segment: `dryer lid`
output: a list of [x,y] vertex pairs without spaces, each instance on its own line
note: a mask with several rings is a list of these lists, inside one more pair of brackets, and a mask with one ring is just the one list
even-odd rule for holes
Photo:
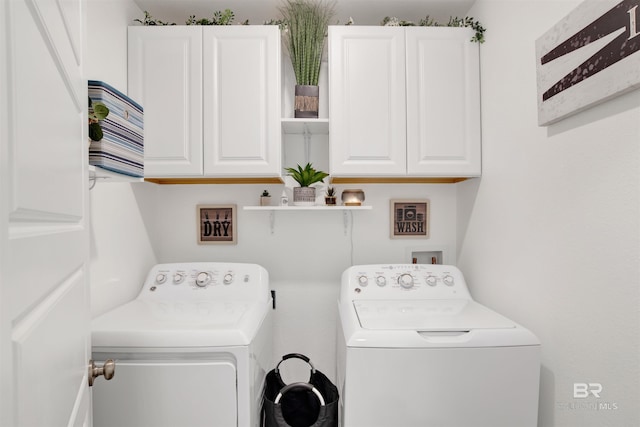
[[100,316],[92,321],[92,343],[94,347],[213,347],[237,345],[248,345],[262,321],[268,309],[268,305],[242,301],[169,301],[153,302],[136,299]]
[[353,303],[361,328],[371,330],[400,330],[431,331],[467,331],[479,329],[499,329],[516,328],[515,323],[503,316],[471,300],[463,299],[453,299],[449,300],[358,300]]

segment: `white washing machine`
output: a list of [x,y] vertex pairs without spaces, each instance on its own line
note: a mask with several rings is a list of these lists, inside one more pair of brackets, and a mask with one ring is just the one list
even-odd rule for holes
[[461,272],[454,266],[418,264],[353,266],[343,273],[339,305],[337,379],[341,400],[341,425],[347,427],[535,427],[537,423],[540,364],[540,342],[530,331],[472,300]]
[[94,360],[101,363],[108,359],[116,360],[115,376],[109,382],[99,377],[93,385],[93,426],[98,427],[173,427],[182,426],[255,427],[259,425],[259,415],[265,376],[272,363],[272,306],[267,271],[259,265],[205,262],[199,263],[160,264],[151,269],[137,298],[95,319],[92,323],[92,351]]

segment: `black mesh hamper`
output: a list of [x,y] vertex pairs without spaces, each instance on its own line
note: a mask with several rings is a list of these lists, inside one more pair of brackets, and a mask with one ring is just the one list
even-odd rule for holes
[[[275,369],[269,372],[266,377],[262,413],[262,427],[338,427],[338,402],[339,396],[337,388],[322,372],[316,370],[309,358],[301,354],[293,353],[284,356]],[[312,369],[308,383],[299,382],[286,385],[280,375],[279,366],[284,361],[293,358],[298,358],[309,364]]]

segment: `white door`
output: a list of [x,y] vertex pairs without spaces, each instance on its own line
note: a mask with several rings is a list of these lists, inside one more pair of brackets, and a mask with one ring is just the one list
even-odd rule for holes
[[481,153],[479,51],[478,43],[470,41],[474,34],[473,29],[461,28],[432,28],[412,27],[406,29],[407,57],[407,170],[409,176],[427,176],[446,177],[480,176],[481,171]]
[[406,172],[406,107],[405,84],[405,39],[403,27],[329,26],[330,135],[330,172],[334,176],[404,176]]
[[87,84],[82,67],[84,35],[84,0],[9,0],[0,5],[0,27],[3,33],[0,49],[0,376],[2,384],[0,400],[0,426],[78,426],[91,424],[87,366],[90,355],[90,319],[88,285],[89,234],[87,164]]
[[128,95],[144,106],[145,177],[155,177],[201,176],[203,172],[202,149],[202,27],[184,26],[141,26],[128,28]]
[[281,176],[280,165],[281,161],[280,64],[280,30],[276,25],[260,26],[216,26],[203,28],[204,147],[204,176]]

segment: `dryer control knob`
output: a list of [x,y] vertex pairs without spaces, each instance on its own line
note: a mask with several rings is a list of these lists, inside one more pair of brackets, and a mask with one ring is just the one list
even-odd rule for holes
[[360,286],[367,286],[368,284],[368,280],[367,276],[363,275],[358,277],[358,282]]
[[209,284],[211,280],[211,276],[206,272],[200,272],[197,276],[195,281],[196,285],[200,287],[204,287],[208,284]]
[[387,282],[386,283],[386,278],[383,276],[377,276],[376,279],[376,284],[381,287],[385,286]]
[[228,284],[227,285],[232,283],[234,278],[232,273],[226,273],[223,279],[224,284]]
[[453,286],[455,282],[453,276],[449,275],[445,275],[442,280],[443,280],[444,284],[448,286]]
[[162,273],[160,273],[156,276],[155,281],[157,284],[161,284],[165,282],[167,278],[166,274]]
[[183,273],[175,273],[173,277],[173,283],[175,284],[179,284],[183,282],[185,277]]
[[431,275],[426,277],[426,283],[430,286],[436,286],[437,284],[437,277]]
[[413,287],[414,283],[413,277],[410,274],[406,273],[401,275],[398,279],[398,283],[404,288],[408,288],[406,289]]

